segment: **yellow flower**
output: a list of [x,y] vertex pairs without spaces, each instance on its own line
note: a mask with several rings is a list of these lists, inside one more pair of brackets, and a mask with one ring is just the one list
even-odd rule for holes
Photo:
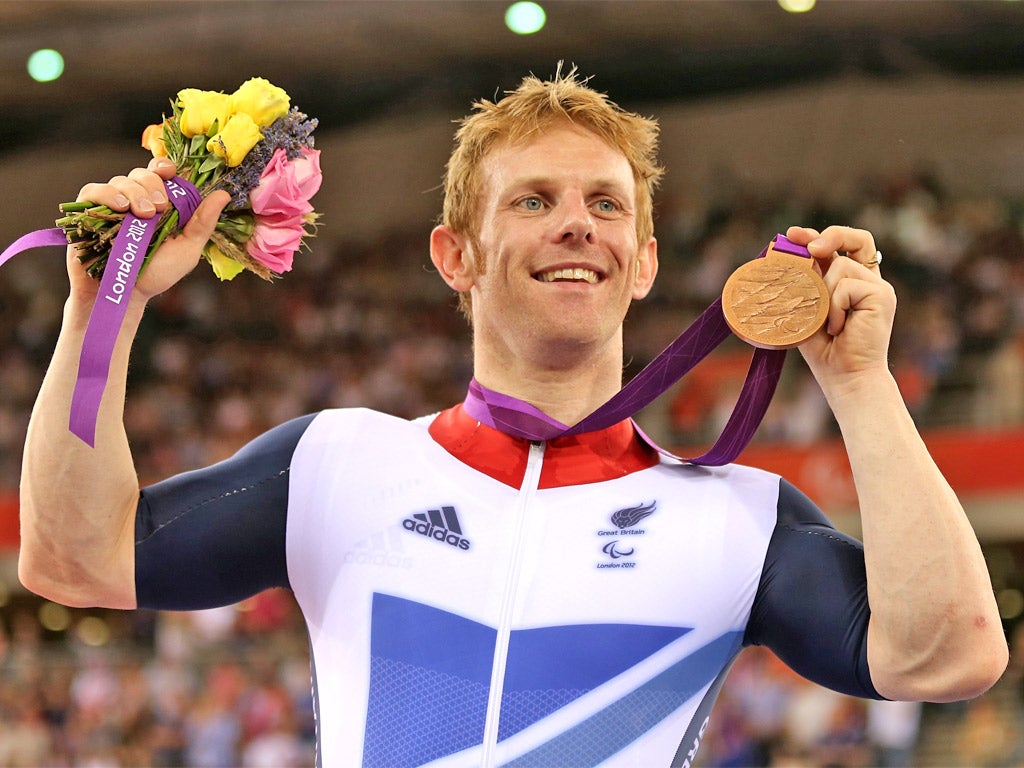
[[261,127],[266,127],[279,118],[287,114],[290,106],[290,98],[285,91],[262,78],[252,78],[241,85],[231,97],[233,113],[247,113]]
[[168,153],[164,141],[164,132],[165,123],[150,125],[144,130],[141,141],[141,146],[150,151],[154,158],[167,157]]
[[251,149],[261,140],[262,136],[259,127],[247,113],[237,113],[230,117],[217,134],[207,142],[207,150],[223,159],[229,167],[234,167],[240,164]]
[[177,95],[178,105],[182,107],[179,126],[182,134],[187,137],[204,134],[208,132],[215,122],[222,128],[231,114],[231,96],[223,93],[190,88],[181,90]]
[[227,256],[214,244],[208,243],[204,249],[203,254],[209,262],[216,276],[223,281],[230,281],[244,269],[243,265],[237,261]]

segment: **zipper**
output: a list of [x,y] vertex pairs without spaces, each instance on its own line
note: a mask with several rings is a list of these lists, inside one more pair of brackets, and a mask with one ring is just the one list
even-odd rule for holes
[[481,764],[482,768],[493,768],[497,743],[501,705],[512,619],[522,562],[528,510],[539,484],[545,447],[545,442],[531,442],[525,474],[515,509],[516,525],[512,540],[512,547],[499,617],[486,716]]

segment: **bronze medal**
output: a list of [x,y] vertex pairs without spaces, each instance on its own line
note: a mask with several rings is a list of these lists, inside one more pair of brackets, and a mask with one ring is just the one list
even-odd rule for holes
[[798,346],[816,333],[824,325],[829,309],[829,294],[824,282],[814,269],[814,259],[775,250],[772,243],[763,258],[754,259],[738,268],[727,281],[723,289],[722,304],[725,320],[735,334],[753,346],[765,349],[788,349]]

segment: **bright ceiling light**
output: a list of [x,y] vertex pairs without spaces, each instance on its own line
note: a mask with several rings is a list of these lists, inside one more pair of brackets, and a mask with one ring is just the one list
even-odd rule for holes
[[802,13],[812,10],[816,4],[816,0],[777,0],[781,8],[791,13]]
[[516,34],[525,35],[536,33],[543,28],[546,22],[546,14],[543,8],[536,2],[524,1],[516,2],[509,6],[505,14],[505,22],[507,27]]
[[64,59],[58,51],[51,49],[40,49],[31,54],[27,62],[27,69],[31,78],[38,82],[48,82],[58,79],[64,71]]

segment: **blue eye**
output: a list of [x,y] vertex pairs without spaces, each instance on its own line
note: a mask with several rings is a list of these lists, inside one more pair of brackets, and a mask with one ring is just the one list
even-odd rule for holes
[[597,201],[596,206],[599,211],[603,213],[611,213],[616,211],[618,207],[612,200],[605,199]]
[[539,211],[543,209],[544,205],[542,199],[535,197],[528,197],[520,201],[519,205],[530,211]]

